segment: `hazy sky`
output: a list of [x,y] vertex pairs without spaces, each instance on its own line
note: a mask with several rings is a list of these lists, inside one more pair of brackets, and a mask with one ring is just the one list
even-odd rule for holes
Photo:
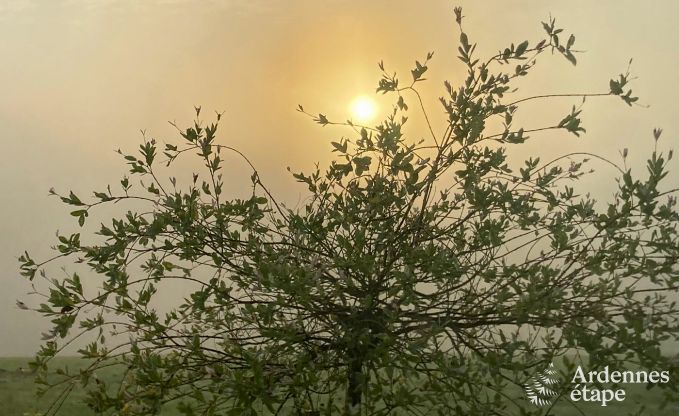
[[[407,79],[413,61],[435,51],[424,93],[433,119],[442,120],[437,101],[444,78],[456,84],[465,76],[455,61],[458,34],[452,13],[453,5],[463,5],[466,31],[484,56],[524,39],[537,40],[542,33],[540,22],[552,14],[563,27],[576,34],[578,49],[586,50],[575,69],[563,59],[546,56],[517,98],[529,93],[606,92],[609,78],[623,71],[633,56],[634,90],[648,108],[629,108],[614,98],[588,102],[584,107],[587,137],[577,140],[559,133],[537,137],[526,152],[545,153],[586,150],[616,158],[619,149],[629,147],[633,164],[641,162],[652,146],[651,129],[664,127],[662,146],[676,147],[679,126],[676,96],[679,92],[677,34],[674,17],[679,15],[679,1],[565,1],[331,0],[203,0],[0,0],[0,193],[0,273],[4,286],[0,296],[0,355],[30,355],[38,348],[40,334],[49,324],[35,313],[17,310],[16,298],[34,306],[39,300],[24,295],[31,287],[18,274],[17,256],[26,248],[38,258],[47,257],[57,229],[67,234],[78,229],[66,206],[46,195],[49,187],[84,194],[117,182],[127,170],[114,149],[135,149],[141,140],[140,128],[161,141],[173,141],[177,135],[167,121],[176,120],[180,125],[192,119],[193,105],[201,105],[206,113],[225,110],[220,140],[244,151],[260,169],[265,182],[286,199],[294,201],[301,190],[287,174],[286,168],[309,169],[315,161],[328,161],[329,139],[350,133],[341,129],[321,128],[295,111],[297,103],[335,119],[346,120],[348,103],[358,95],[373,94],[379,75],[376,64],[380,59]],[[526,107],[521,116],[527,127],[558,121],[577,100],[560,100],[551,110],[541,105]],[[235,158],[226,173],[233,176],[229,190],[237,193],[250,172]],[[610,194],[614,182],[602,180],[589,185]],[[424,134],[416,116],[408,132],[415,138]],[[383,115],[390,100],[379,99]]]

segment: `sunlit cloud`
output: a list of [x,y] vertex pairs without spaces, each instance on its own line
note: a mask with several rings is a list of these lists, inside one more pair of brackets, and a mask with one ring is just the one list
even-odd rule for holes
[[33,0],[4,0],[0,2],[0,20],[10,19],[15,17],[19,14],[27,10],[32,9],[36,7],[36,2]]
[[[273,11],[282,7],[285,3],[281,0],[250,0],[246,1],[224,0],[146,0],[142,1],[134,0],[63,0],[62,4],[68,6],[74,6],[90,10],[103,11],[112,9],[141,10],[157,9],[158,7],[173,8],[171,7],[182,8],[187,7],[210,10],[219,10],[224,11],[256,13]],[[22,0],[18,2],[31,2],[28,0]]]

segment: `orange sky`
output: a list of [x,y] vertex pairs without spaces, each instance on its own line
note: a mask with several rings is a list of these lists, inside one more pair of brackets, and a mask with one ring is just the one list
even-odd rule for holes
[[[437,100],[444,78],[455,84],[463,77],[455,60],[458,34],[452,14],[453,4],[464,6],[465,28],[481,54],[493,54],[511,42],[536,39],[543,33],[540,23],[551,12],[559,24],[576,34],[578,48],[586,50],[575,69],[564,60],[545,56],[518,96],[534,92],[606,92],[609,78],[625,70],[629,58],[634,57],[633,71],[638,77],[632,88],[650,108],[628,108],[613,98],[586,103],[584,123],[589,135],[579,141],[565,135],[535,137],[530,152],[561,153],[572,150],[594,151],[615,158],[619,149],[630,148],[632,162],[640,163],[651,145],[651,129],[664,127],[663,146],[675,145],[679,132],[676,97],[679,93],[677,33],[672,17],[679,14],[678,1],[550,1],[538,0],[494,1],[308,0],[204,0],[57,0],[53,1],[3,0],[0,4],[0,186],[3,204],[0,208],[0,269],[5,289],[0,292],[0,355],[24,355],[34,352],[47,321],[15,307],[15,299],[36,302],[24,295],[31,287],[18,276],[16,257],[26,248],[38,257],[47,256],[56,229],[70,233],[75,225],[66,208],[46,194],[49,187],[86,193],[117,181],[126,169],[113,149],[134,149],[140,141],[140,128],[161,140],[176,137],[167,120],[191,121],[193,105],[202,105],[204,111],[225,110],[220,139],[243,150],[260,169],[264,180],[283,198],[294,202],[302,190],[287,174],[286,167],[302,170],[329,158],[329,140],[350,132],[339,129],[321,128],[295,111],[297,104],[335,119],[346,120],[348,104],[358,95],[373,94],[379,75],[376,64],[380,59],[407,80],[412,63],[435,50],[424,92],[433,120],[442,120]],[[561,100],[551,110],[541,105],[526,108],[521,116],[528,127],[555,121],[577,101]],[[240,192],[240,180],[250,177],[244,166],[234,159],[231,192]],[[415,117],[408,131],[415,138],[422,137],[421,120]],[[612,183],[589,184],[595,190],[609,190]],[[383,113],[390,99],[377,97]]]

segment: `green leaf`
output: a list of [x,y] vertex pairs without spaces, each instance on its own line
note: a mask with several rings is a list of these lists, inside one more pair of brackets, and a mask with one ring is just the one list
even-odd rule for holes
[[564,55],[569,62],[575,66],[577,63],[577,61],[575,57],[570,51],[566,51],[564,54]]
[[515,54],[516,57],[519,57],[527,50],[529,43],[528,41],[525,41],[521,43],[516,47]]
[[575,41],[575,36],[572,34],[571,34],[567,42],[566,49],[569,50],[573,45]]

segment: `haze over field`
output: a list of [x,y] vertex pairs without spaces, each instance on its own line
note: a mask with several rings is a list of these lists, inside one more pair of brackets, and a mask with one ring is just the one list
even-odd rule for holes
[[[201,105],[208,117],[213,110],[225,111],[220,140],[241,150],[257,165],[266,184],[293,205],[303,190],[287,173],[286,168],[305,169],[329,159],[330,140],[348,133],[341,129],[321,128],[295,111],[297,105],[340,121],[349,117],[356,98],[367,95],[377,102],[377,117],[388,113],[392,101],[373,95],[379,74],[376,63],[381,59],[406,80],[413,62],[435,51],[424,90],[428,109],[439,127],[443,116],[437,102],[445,78],[456,84],[465,76],[456,60],[457,30],[451,8],[459,3],[464,9],[466,30],[483,55],[493,54],[508,42],[537,39],[550,12],[567,31],[575,33],[580,54],[575,69],[559,57],[544,59],[517,98],[534,93],[607,92],[608,79],[625,70],[633,57],[634,91],[649,108],[627,107],[614,97],[588,101],[584,108],[587,135],[578,140],[564,133],[533,136],[533,152],[546,156],[572,151],[590,151],[616,159],[620,149],[629,148],[631,165],[639,167],[652,148],[652,128],[663,127],[662,147],[675,147],[679,136],[676,97],[679,93],[677,35],[673,17],[679,13],[679,3],[672,1],[542,1],[486,2],[435,0],[420,2],[402,0],[252,1],[166,1],[4,0],[0,6],[0,172],[0,190],[3,202],[0,208],[0,271],[5,286],[0,295],[0,355],[32,355],[49,323],[36,314],[17,309],[16,298],[34,307],[40,300],[26,295],[31,286],[18,275],[17,256],[26,248],[37,258],[48,257],[55,231],[70,232],[78,228],[67,207],[46,194],[51,186],[61,191],[74,190],[83,195],[117,181],[127,171],[115,148],[134,150],[141,140],[140,129],[162,141],[177,134],[167,121],[176,120],[180,126],[193,118],[193,105]],[[558,119],[580,100],[563,99],[548,111],[535,104],[531,116],[546,121]],[[226,192],[244,192],[249,172],[236,158],[225,174],[234,178]],[[616,186],[603,170],[587,184],[605,199]],[[408,131],[415,139],[424,134],[422,121],[414,117]],[[525,124],[542,124],[523,115]],[[579,85],[576,92],[566,86]]]

